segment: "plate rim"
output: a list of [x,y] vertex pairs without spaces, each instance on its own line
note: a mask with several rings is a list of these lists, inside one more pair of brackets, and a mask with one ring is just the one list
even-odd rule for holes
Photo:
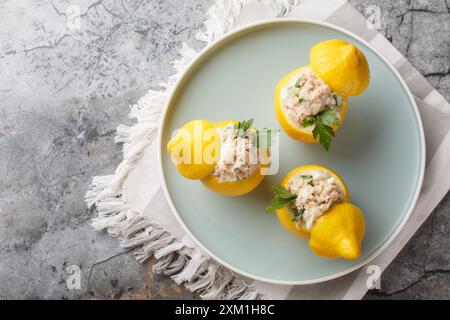
[[[362,267],[367,264],[378,256],[391,244],[401,231],[409,219],[417,203],[423,183],[425,167],[426,151],[426,145],[422,119],[413,95],[407,85],[405,81],[395,67],[376,49],[366,40],[350,31],[331,23],[313,19],[299,18],[271,18],[243,25],[223,35],[204,47],[187,65],[180,76],[176,81],[171,89],[163,108],[159,125],[157,139],[157,146],[158,168],[163,192],[173,215],[186,233],[190,236],[194,243],[214,260],[234,272],[248,278],[262,282],[280,285],[306,285],[319,283],[335,279],[348,274]],[[421,154],[420,158],[421,162],[420,168],[419,179],[413,198],[404,217],[396,229],[384,243],[368,257],[354,265],[342,271],[323,277],[316,278],[308,280],[282,280],[272,279],[256,275],[238,268],[226,262],[217,256],[202,244],[186,225],[177,211],[170,196],[165,180],[162,161],[162,135],[168,110],[179,86],[194,66],[211,50],[223,42],[239,33],[244,32],[248,30],[266,25],[274,24],[291,23],[304,23],[316,25],[333,29],[343,33],[361,42],[375,53],[391,70],[400,82],[408,97],[415,113],[419,125]]]

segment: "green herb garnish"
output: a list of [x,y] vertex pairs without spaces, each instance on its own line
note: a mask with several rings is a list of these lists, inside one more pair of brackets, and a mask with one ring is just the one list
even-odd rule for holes
[[307,180],[312,180],[313,178],[313,176],[311,175],[300,175],[301,178]]
[[274,197],[268,207],[264,210],[268,213],[274,212],[278,209],[280,209],[286,206],[296,199],[297,195],[291,193],[280,185],[272,185],[272,190]]
[[[258,149],[261,145],[265,147],[271,147],[275,139],[275,135],[271,134],[274,132],[279,131],[279,130],[265,128],[256,130],[256,145]],[[251,127],[253,124],[254,119],[250,119],[248,120],[241,121],[234,125],[234,127],[237,132],[237,137],[245,138],[247,132]],[[266,133],[266,135],[265,135],[267,139],[266,144],[264,145],[261,140],[262,132]]]
[[316,122],[316,124],[312,132],[314,139],[319,139],[319,143],[324,147],[324,149],[328,151],[331,145],[332,140],[335,135],[333,128],[324,124],[320,122]]
[[338,113],[334,110],[330,108],[328,108],[322,111],[317,115],[320,120],[321,123],[328,126],[334,126],[338,124],[339,122],[339,118]]
[[294,222],[295,222],[299,221],[302,217],[303,214],[305,210],[302,206],[301,208],[293,210],[293,217],[291,221]]
[[310,126],[315,125],[315,126],[312,132],[314,139],[319,139],[319,143],[328,151],[331,145],[331,141],[335,135],[334,129],[332,127],[339,123],[339,117],[337,112],[328,107],[316,115],[307,117],[303,119],[301,125],[306,128]]
[[235,128],[237,131],[237,137],[244,137],[248,129],[250,129],[253,123],[253,119],[251,119],[247,120],[241,121],[236,124],[235,123]]

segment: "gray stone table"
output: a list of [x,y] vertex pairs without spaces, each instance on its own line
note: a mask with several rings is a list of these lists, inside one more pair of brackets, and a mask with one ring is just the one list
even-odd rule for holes
[[[151,264],[140,265],[107,234],[94,232],[90,226],[91,212],[86,209],[83,198],[92,176],[112,173],[121,158],[121,147],[112,143],[116,125],[127,122],[128,105],[133,103],[150,88],[156,88],[171,72],[170,63],[177,55],[177,49],[184,40],[199,49],[202,44],[192,40],[196,29],[200,28],[206,11],[213,0],[190,1],[70,0],[5,0],[0,2],[0,298],[83,298],[196,298],[196,296],[175,285],[172,281],[152,274]],[[350,0],[364,14],[369,5],[377,5],[381,11],[381,31],[446,98],[450,101],[450,31],[449,0],[372,1],[368,0]],[[450,298],[450,196],[447,196],[428,220],[383,275],[381,290],[368,292],[366,299],[433,298]],[[80,289],[67,289],[67,267],[79,265],[82,277]],[[81,25],[68,25],[67,17],[77,13],[77,7],[81,14]],[[67,32],[78,27],[78,33]]]

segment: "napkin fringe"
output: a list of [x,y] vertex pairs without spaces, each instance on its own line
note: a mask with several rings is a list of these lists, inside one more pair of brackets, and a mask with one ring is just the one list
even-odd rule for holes
[[229,31],[233,26],[240,15],[244,7],[254,2],[270,2],[274,10],[277,17],[280,17],[288,13],[296,6],[300,3],[300,0],[231,0],[226,1],[222,0],[216,0],[214,5],[210,7],[206,14],[207,18],[204,23],[205,29],[204,31],[198,31],[195,36],[197,40],[208,43],[210,43]]
[[187,246],[180,240],[166,232],[146,217],[132,210],[120,195],[115,194],[110,186],[117,180],[114,175],[95,177],[86,197],[86,202],[96,209],[98,216],[92,220],[92,226],[97,230],[106,230],[110,235],[119,239],[122,247],[129,249],[136,249],[133,254],[139,262],[143,263],[153,256],[156,261],[152,269],[156,273],[170,276],[178,285],[183,284],[190,292],[198,292],[203,299],[258,299],[258,293],[239,276],[219,265],[199,250]]
[[[215,262],[198,249],[186,246],[182,241],[165,231],[147,217],[132,210],[122,197],[122,190],[124,182],[146,149],[153,141],[158,130],[163,109],[172,88],[190,61],[197,55],[197,51],[183,43],[180,49],[180,58],[173,62],[174,74],[165,82],[160,84],[161,90],[149,90],[135,105],[131,106],[129,116],[135,122],[133,126],[118,125],[115,142],[123,144],[123,159],[113,175],[95,177],[86,194],[85,199],[88,207],[96,209],[97,215],[92,221],[92,225],[95,230],[106,230],[110,235],[119,239],[122,247],[133,249],[135,258],[142,263],[152,257],[156,260],[153,268],[154,272],[169,276],[178,284],[183,284],[188,290],[199,293],[202,299],[239,299],[248,300],[260,298],[258,292],[251,286],[247,284],[247,280]],[[195,35],[198,40],[210,43],[230,30],[246,5],[259,0],[216,0],[214,5],[207,11],[203,29]],[[298,4],[299,0],[270,0],[278,16],[286,14],[294,6]]]

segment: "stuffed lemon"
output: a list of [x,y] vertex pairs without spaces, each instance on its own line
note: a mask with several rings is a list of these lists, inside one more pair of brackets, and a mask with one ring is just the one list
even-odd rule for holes
[[214,170],[217,158],[217,149],[218,139],[217,132],[214,125],[205,120],[194,120],[187,123],[180,128],[172,139],[167,143],[167,150],[171,157],[172,161],[180,173],[186,178],[196,180],[201,179],[211,174]]
[[256,188],[264,178],[263,169],[268,166],[269,159],[267,146],[271,143],[263,141],[263,137],[270,137],[270,135],[261,135],[261,131],[267,133],[267,129],[257,130],[252,126],[253,119],[245,121],[237,121],[233,120],[220,122],[214,125],[205,120],[192,120],[181,127],[167,145],[167,150],[178,171],[186,178],[196,180],[201,180],[204,185],[211,190],[226,196],[237,196],[245,194]]
[[297,168],[288,173],[279,186],[273,186],[274,199],[267,208],[268,212],[276,212],[280,224],[291,233],[304,239],[309,239],[309,246],[314,253],[322,257],[331,258],[340,257],[346,259],[355,259],[359,257],[361,252],[361,242],[364,235],[364,218],[360,210],[355,206],[349,203],[350,199],[348,190],[342,179],[333,171],[319,165],[305,165]]
[[292,138],[309,143],[319,142],[327,151],[330,147],[335,132],[342,122],[347,111],[347,96],[361,94],[368,86],[370,74],[367,62],[363,54],[357,47],[342,40],[331,40],[316,44],[310,51],[310,65],[299,68],[291,72],[282,78],[276,86],[275,97],[275,113],[278,121],[285,132]]
[[260,160],[260,154],[258,149],[256,135],[257,131],[252,125],[253,120],[243,121],[241,122],[232,120],[218,123],[215,126],[218,133],[220,144],[218,160],[211,174],[201,180],[205,186],[214,191],[223,195],[230,196],[239,196],[248,193],[257,187],[265,177],[260,173],[263,165]]
[[275,112],[278,122],[286,133],[293,138],[308,143],[313,143],[318,141],[328,150],[335,131],[342,122],[347,111],[347,97],[331,91],[324,81],[316,77],[310,66],[304,66],[288,74],[277,84],[275,96]]

